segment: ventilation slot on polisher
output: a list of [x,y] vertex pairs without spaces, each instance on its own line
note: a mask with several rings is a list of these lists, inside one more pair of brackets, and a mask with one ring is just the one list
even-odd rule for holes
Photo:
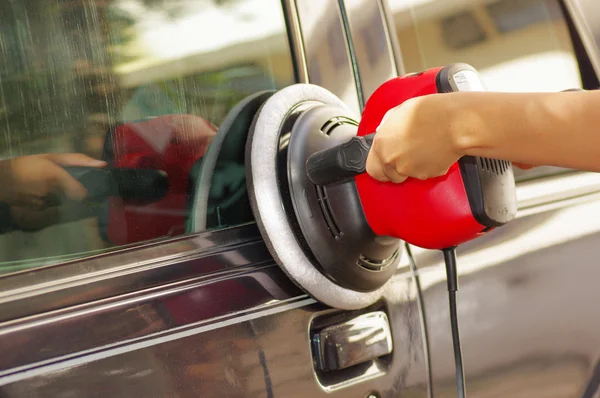
[[380,271],[384,269],[390,265],[393,264],[399,255],[400,251],[398,248],[391,256],[383,260],[373,260],[362,254],[361,254],[356,264],[371,271]]
[[335,218],[327,193],[326,188],[321,186],[315,186],[317,194],[319,205],[324,219],[330,232],[335,239],[340,239],[343,235]]
[[358,126],[357,122],[347,117],[340,116],[329,119],[320,129],[325,135],[331,135],[331,134],[335,128],[345,124],[349,124],[354,126]]
[[511,166],[510,162],[503,160],[494,159],[479,157],[478,160],[478,164],[481,169],[493,174],[498,175],[502,175],[508,171]]
[[[327,226],[330,232],[335,239],[340,239],[343,235],[338,223],[335,218],[327,193],[327,189],[322,186],[315,186],[320,209]],[[332,132],[338,127],[345,125],[351,125],[356,126],[357,122],[349,118],[342,116],[338,116],[330,119],[320,127],[322,133],[328,136],[331,136]]]

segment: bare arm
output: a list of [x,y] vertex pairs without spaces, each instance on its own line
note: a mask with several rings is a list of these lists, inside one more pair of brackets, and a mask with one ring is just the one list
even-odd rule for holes
[[455,127],[456,140],[462,154],[503,159],[527,164],[559,166],[592,171],[600,171],[600,91],[577,92],[521,94],[507,93],[459,93],[453,100],[467,111],[464,117],[459,116]]
[[392,110],[377,131],[367,162],[367,172],[378,180],[400,182],[409,177],[424,179],[445,174],[450,166],[464,155],[491,157],[525,164],[558,166],[600,172],[600,127],[600,91],[582,91],[555,93],[514,93],[468,92],[430,95],[413,99]]

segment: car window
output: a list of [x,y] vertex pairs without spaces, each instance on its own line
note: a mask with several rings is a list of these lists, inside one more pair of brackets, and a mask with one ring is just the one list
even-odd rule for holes
[[[258,93],[268,92],[294,83],[294,72],[280,0],[0,0],[0,274],[51,264],[143,242],[159,240],[205,230],[229,227],[253,221],[245,190],[243,152],[245,140],[244,126],[236,125],[226,137],[219,135],[230,111],[242,101]],[[244,123],[249,124],[252,117],[245,115]],[[218,141],[218,151],[210,149]]]
[[[480,73],[486,89],[492,91],[523,92],[552,92],[582,87],[580,74],[565,18],[558,0],[388,0],[390,9],[394,17],[397,35],[402,54],[402,61],[406,71],[411,72],[457,62],[465,62],[475,67]],[[522,180],[567,170],[554,167],[542,167],[526,171],[515,169],[516,179]]]

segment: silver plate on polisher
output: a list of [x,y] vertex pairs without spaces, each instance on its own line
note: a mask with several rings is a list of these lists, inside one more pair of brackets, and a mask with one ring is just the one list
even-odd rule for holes
[[293,281],[317,300],[332,307],[349,310],[363,308],[376,302],[382,297],[387,283],[374,290],[368,291],[359,291],[342,286],[324,274],[321,266],[302,244],[303,236],[290,220],[290,215],[283,204],[285,195],[289,195],[289,189],[278,177],[282,137],[285,141],[285,135],[291,133],[294,121],[306,111],[316,106],[327,105],[338,107],[347,115],[353,114],[341,100],[324,88],[308,84],[297,84],[283,89],[275,93],[265,102],[253,121],[246,147],[246,179],[251,206],[259,228],[270,252],[282,269]]

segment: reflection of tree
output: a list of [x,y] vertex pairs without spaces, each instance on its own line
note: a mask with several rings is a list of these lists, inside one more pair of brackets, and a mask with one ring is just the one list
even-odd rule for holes
[[[110,121],[119,117],[119,111],[132,96],[135,88],[125,89],[118,84],[118,78],[113,72],[115,64],[129,62],[140,56],[135,50],[136,24],[148,14],[158,14],[168,18],[176,18],[205,6],[230,7],[242,0],[135,0],[124,2],[117,0],[22,0],[16,1],[0,0],[0,57],[0,154],[8,152],[12,155],[53,150],[72,150],[71,143],[79,143],[91,132],[90,120]],[[152,84],[162,90],[175,104],[179,111],[203,115],[217,124],[231,105],[243,96],[272,85],[269,77],[260,67],[238,65],[226,70],[198,73]],[[134,4],[137,11],[142,7],[142,12],[133,12],[122,4]]]
[[[0,19],[3,62],[0,66],[2,105],[2,119],[0,123],[4,131],[2,149],[9,149],[16,156],[22,144],[36,140],[51,139],[84,122],[86,114],[90,108],[106,112],[106,97],[100,106],[97,85],[98,75],[105,71],[108,64],[107,54],[103,51],[101,31],[99,25],[85,22],[99,18],[98,9],[74,7],[72,2],[60,1],[53,3],[35,0],[0,1]],[[106,75],[101,79],[105,82],[111,81]]]
[[243,0],[170,0],[168,4],[163,0],[139,0],[140,3],[149,9],[158,10],[172,15],[176,15],[186,9],[192,4],[196,10],[200,6],[204,5],[227,6],[238,3]]

